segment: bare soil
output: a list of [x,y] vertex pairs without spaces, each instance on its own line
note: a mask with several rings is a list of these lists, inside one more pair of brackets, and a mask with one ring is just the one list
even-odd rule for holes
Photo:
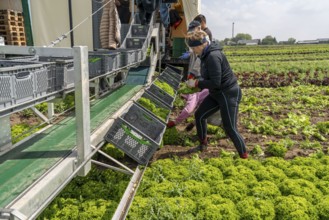
[[13,125],[22,124],[27,124],[31,126],[33,126],[38,125],[41,121],[42,120],[35,116],[26,117],[24,114],[20,113],[15,113],[10,116],[10,122],[13,127]]

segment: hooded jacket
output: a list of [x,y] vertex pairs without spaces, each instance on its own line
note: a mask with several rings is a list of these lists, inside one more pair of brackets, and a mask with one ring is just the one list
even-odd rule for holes
[[237,84],[237,79],[232,70],[226,57],[223,53],[222,50],[216,42],[212,42],[209,46],[205,48],[201,56],[201,75],[203,79],[198,82],[198,87],[202,89],[208,88],[211,95],[218,94],[232,87]]

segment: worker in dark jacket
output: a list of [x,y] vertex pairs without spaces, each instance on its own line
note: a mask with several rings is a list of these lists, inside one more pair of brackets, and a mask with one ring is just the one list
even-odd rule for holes
[[208,27],[206,21],[206,17],[204,15],[200,14],[198,15],[194,18],[194,21],[196,21],[200,22],[201,26],[201,29],[205,32],[206,32],[211,42],[212,40],[212,33]]
[[218,44],[214,42],[210,42],[209,37],[203,30],[198,30],[188,33],[186,40],[188,45],[201,59],[201,73],[202,79],[191,78],[187,82],[188,87],[196,87],[209,90],[209,94],[199,106],[195,113],[195,119],[197,130],[197,134],[199,138],[200,142],[199,146],[189,151],[191,152],[202,151],[206,149],[207,145],[207,118],[220,109],[224,130],[232,141],[241,158],[247,158],[248,155],[243,137],[239,133],[237,129],[237,120],[239,103],[240,103],[242,95],[241,90],[237,82],[237,79],[232,70],[226,57],[222,52]]
[[152,14],[159,6],[160,2],[160,0],[136,0],[136,4],[139,10],[139,17],[142,25],[149,24],[151,20]]

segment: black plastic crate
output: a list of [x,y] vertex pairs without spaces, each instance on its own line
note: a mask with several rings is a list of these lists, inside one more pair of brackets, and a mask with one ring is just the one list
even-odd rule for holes
[[148,137],[152,139],[153,141],[159,145],[160,145],[161,139],[165,131],[166,125],[160,120],[152,114],[147,111],[136,104],[134,103],[129,109],[129,110],[120,117],[132,125]]
[[145,41],[147,39],[143,38],[128,38],[127,36],[126,41],[126,45],[125,45],[127,49],[142,49]]
[[183,71],[183,70],[176,67],[172,65],[168,64],[166,64],[166,67],[176,72],[177,74],[182,75]]
[[165,116],[161,117],[155,114],[155,112],[151,111],[153,110],[146,107],[144,107],[140,102],[139,104],[140,99],[139,99],[135,102],[141,107],[152,114],[153,114],[158,118],[166,123],[168,122],[170,115],[170,113],[171,109],[166,105],[153,96],[148,93],[144,92],[141,98],[145,98],[149,100],[154,104],[156,108],[160,108],[164,109],[169,113]]
[[108,142],[112,143],[118,148],[122,150],[126,154],[140,164],[144,165],[147,164],[150,159],[158,148],[158,146],[151,140],[144,136],[141,132],[136,129],[131,125],[127,123],[121,118],[117,118],[109,130],[104,138]]
[[116,60],[120,59],[120,53],[115,50],[100,50],[98,51],[93,51],[88,53],[91,55],[99,55],[101,59],[101,74],[107,73],[117,69],[118,67],[118,61]]
[[159,75],[158,79],[165,82],[170,85],[173,89],[177,91],[179,89],[180,81],[179,81],[173,77],[172,76],[172,75],[167,72],[163,71],[165,72],[163,72]]
[[104,73],[110,72],[117,69],[118,67],[117,62],[118,64],[117,59],[120,59],[120,53],[118,52],[111,51],[106,53],[105,53],[103,57],[102,64],[102,69]]
[[133,104],[128,111],[118,118],[115,121],[105,136],[105,140],[112,143],[123,151],[129,156],[140,164],[147,164],[147,163],[161,144],[161,141],[166,128],[166,125],[156,117],[147,111],[136,104]]
[[165,72],[169,74],[174,78],[179,81],[181,81],[181,80],[183,76],[182,71],[183,73],[183,71],[179,69],[169,65],[167,65],[167,66],[163,72]]
[[153,84],[149,85],[151,86],[145,90],[148,93],[156,98],[170,108],[174,107],[173,106],[174,100],[176,98],[170,95],[166,92],[157,86]]
[[120,52],[119,59],[119,67],[123,67],[129,65],[130,65],[137,62],[137,52],[136,50],[120,48],[115,51]]
[[90,54],[88,55],[89,73],[89,78],[93,78],[98,76],[102,74],[102,56],[99,54]]
[[131,36],[134,37],[146,37],[148,34],[148,30],[149,32],[150,27],[149,25],[145,25],[135,24],[131,26]]

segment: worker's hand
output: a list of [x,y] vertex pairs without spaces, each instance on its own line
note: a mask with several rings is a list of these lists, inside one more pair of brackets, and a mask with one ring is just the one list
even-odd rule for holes
[[187,77],[187,79],[194,79],[195,77],[196,76],[192,73],[189,73]]
[[175,126],[176,125],[174,121],[169,121],[167,124],[167,128],[171,128]]
[[186,60],[184,59],[189,59],[190,55],[190,52],[188,51],[184,53],[178,58],[181,59]]
[[194,79],[188,79],[188,81],[186,83],[188,87],[192,88],[197,87],[198,81],[199,80],[197,80],[193,78]]

